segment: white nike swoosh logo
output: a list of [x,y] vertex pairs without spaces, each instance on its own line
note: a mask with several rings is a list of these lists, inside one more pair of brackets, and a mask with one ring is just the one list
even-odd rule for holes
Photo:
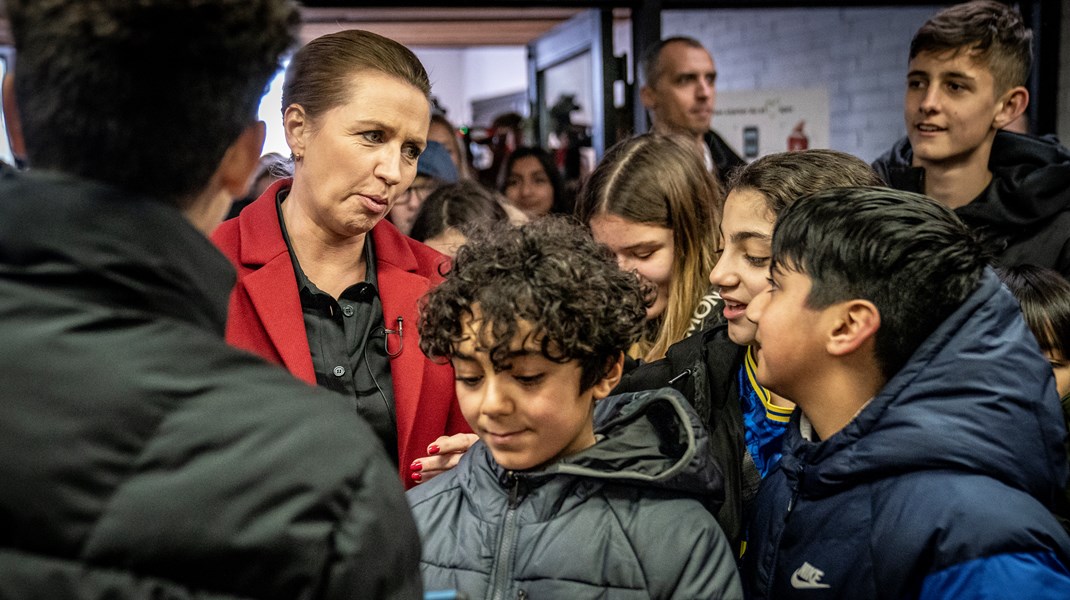
[[830,584],[824,584],[810,581],[802,578],[798,571],[797,571],[792,574],[791,581],[791,586],[796,589],[820,589],[829,588]]

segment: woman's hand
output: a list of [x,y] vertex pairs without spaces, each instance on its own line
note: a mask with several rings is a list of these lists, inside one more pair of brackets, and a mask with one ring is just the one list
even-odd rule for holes
[[476,434],[460,433],[450,436],[441,436],[427,447],[428,456],[415,459],[410,466],[410,478],[417,483],[422,483],[455,467],[465,452],[479,439]]

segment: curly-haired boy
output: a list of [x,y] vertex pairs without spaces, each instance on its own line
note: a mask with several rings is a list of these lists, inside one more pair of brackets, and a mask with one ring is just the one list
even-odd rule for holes
[[653,598],[726,598],[742,596],[732,554],[724,535],[705,505],[714,505],[722,493],[720,477],[706,450],[706,434],[681,396],[669,389],[603,399],[620,379],[624,351],[638,336],[645,313],[645,297],[633,275],[620,271],[610,254],[577,225],[564,219],[546,218],[518,229],[502,228],[477,233],[459,252],[445,281],[427,296],[420,325],[422,350],[453,362],[461,411],[480,438],[455,468],[408,493],[424,543],[422,570],[426,589],[454,588],[473,598],[487,597],[492,590],[507,597],[594,598],[614,589]]

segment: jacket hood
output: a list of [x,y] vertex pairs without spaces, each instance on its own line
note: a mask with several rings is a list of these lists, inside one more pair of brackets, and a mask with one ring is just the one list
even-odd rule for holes
[[1037,137],[1002,131],[996,135],[990,160],[990,168],[994,174],[993,183],[982,197],[956,212],[967,221],[996,224],[1004,227],[1008,225],[1025,227],[1050,218],[1059,213],[1070,209],[1070,152],[1052,137]]
[[[553,488],[553,492],[540,495],[550,498],[568,497],[567,503],[578,503],[605,485],[616,483],[628,486],[659,489],[696,497],[713,510],[718,507],[724,496],[722,477],[710,454],[708,435],[692,409],[677,391],[666,388],[608,397],[600,401],[595,408],[595,433],[600,439],[594,446],[538,471],[515,472],[507,471],[495,463],[488,448],[481,441],[473,445],[458,467],[461,487],[469,488],[489,479],[499,482],[499,493],[506,494],[509,487],[519,482],[525,492],[538,488]],[[494,477],[479,477],[475,470],[489,469]],[[470,496],[479,497],[475,490],[469,490]],[[561,507],[555,504],[554,512]]]
[[[69,294],[77,302],[93,302],[121,309],[146,310],[196,324],[223,335],[230,291],[235,281],[234,270],[220,252],[175,207],[153,198],[130,194],[115,187],[54,172],[36,171],[0,177],[0,275],[33,283],[43,293]],[[190,302],[191,294],[202,301]]]
[[608,397],[597,403],[594,419],[596,435],[604,436],[595,446],[551,466],[546,472],[597,478],[702,495],[722,489],[721,475],[710,455],[708,434],[693,409],[676,390],[667,388]]
[[[998,130],[994,139],[988,167],[994,174],[993,183],[976,200],[954,211],[971,226],[1026,227],[1048,220],[1059,213],[1070,209],[1070,152],[1051,136],[1039,137]],[[911,166],[913,154],[908,138],[904,137],[874,163],[874,167],[882,178],[893,188],[921,192],[924,188],[924,169]]]
[[947,470],[985,475],[1022,490],[1050,505],[1066,479],[1067,469],[1063,445],[1065,432],[1051,369],[1020,314],[1019,306],[991,269],[986,269],[978,289],[923,342],[905,366],[845,428],[820,444],[802,441],[798,411],[785,438],[785,454],[781,464],[790,477],[796,477],[805,461],[805,476],[800,488],[805,495],[823,496],[860,483],[916,471]]

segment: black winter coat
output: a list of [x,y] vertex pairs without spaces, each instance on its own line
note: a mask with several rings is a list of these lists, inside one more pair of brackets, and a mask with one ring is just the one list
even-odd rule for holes
[[455,469],[407,493],[424,542],[422,572],[427,590],[458,589],[472,600],[498,598],[555,599],[703,599],[743,597],[732,552],[708,509],[719,498],[720,478],[705,449],[706,435],[681,397],[670,389],[605,398],[596,407],[595,433],[605,437],[590,448],[536,472],[506,472],[495,463],[485,444],[474,444]]
[[369,426],[338,397],[297,382],[282,370],[225,344],[222,336],[234,271],[220,252],[173,207],[149,198],[135,197],[101,184],[39,171],[0,180],[0,486],[0,598],[171,598],[420,598],[417,535],[394,470]]
[[732,546],[739,552],[743,538],[747,507],[757,492],[760,476],[745,447],[745,432],[739,396],[738,374],[747,349],[731,341],[727,334],[727,324],[721,324],[692,335],[670,347],[665,359],[639,365],[624,376],[620,384],[612,392],[616,394],[669,387],[679,390],[696,410],[701,422],[709,432],[710,457],[723,475],[725,500],[715,515]]
[[[988,166],[993,175],[992,182],[981,195],[970,203],[955,210],[956,214],[977,233],[1000,266],[1031,264],[1055,270],[1070,278],[1070,151],[1052,139],[999,131],[995,135]],[[888,152],[874,162],[873,167],[892,188],[924,194],[924,168],[911,166],[912,150],[907,138],[903,138]]]
[[709,149],[716,169],[716,174],[722,186],[727,187],[728,180],[736,169],[747,164],[716,132],[709,130],[703,137],[704,142]]

